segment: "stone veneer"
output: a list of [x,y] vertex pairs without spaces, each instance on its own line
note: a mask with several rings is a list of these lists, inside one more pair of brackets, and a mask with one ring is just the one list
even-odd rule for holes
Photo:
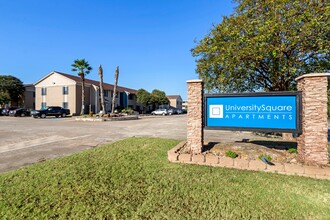
[[302,91],[302,134],[297,138],[298,146],[298,160],[306,164],[328,164],[329,160],[328,149],[328,132],[327,109],[327,103],[328,99],[327,94],[328,78],[330,74],[324,73],[313,73],[309,74],[306,74],[297,78],[298,84],[298,90]]
[[187,115],[188,113],[187,128],[187,142],[188,148],[192,154],[201,154],[203,147],[203,140],[204,136],[203,127],[203,110],[204,112],[203,105],[204,107],[203,98],[203,80],[187,80],[188,90],[188,108]]

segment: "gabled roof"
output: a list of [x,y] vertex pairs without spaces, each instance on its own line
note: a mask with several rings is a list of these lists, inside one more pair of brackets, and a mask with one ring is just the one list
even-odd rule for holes
[[170,99],[178,99],[178,98],[182,99],[180,95],[168,95],[167,98]]
[[[39,83],[41,81],[50,75],[54,73],[56,73],[68,78],[77,82],[81,82],[81,78],[78,76],[76,76],[60,72],[56,71],[53,71],[45,77],[40,80],[36,83],[35,84]],[[137,90],[132,89],[124,87],[118,86],[117,87],[117,91],[122,92],[128,92],[132,94],[136,94],[137,92]],[[99,86],[101,82],[85,78],[85,83],[91,84],[97,86]],[[109,90],[113,91],[114,89],[114,85],[106,83],[103,83],[104,90]]]

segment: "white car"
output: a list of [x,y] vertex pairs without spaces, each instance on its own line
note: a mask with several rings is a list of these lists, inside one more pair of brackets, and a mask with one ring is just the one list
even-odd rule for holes
[[158,109],[156,110],[151,112],[151,115],[167,115],[168,114],[168,110],[166,109]]

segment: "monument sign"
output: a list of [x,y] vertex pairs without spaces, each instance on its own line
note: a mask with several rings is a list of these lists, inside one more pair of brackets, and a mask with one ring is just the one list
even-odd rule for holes
[[301,134],[301,92],[268,92],[266,93],[251,93],[206,95],[204,97],[205,105],[205,128],[209,129],[244,130],[257,131],[290,132],[296,134]]

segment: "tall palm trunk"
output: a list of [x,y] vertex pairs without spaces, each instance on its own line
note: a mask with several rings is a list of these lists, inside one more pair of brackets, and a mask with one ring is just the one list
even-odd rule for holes
[[116,67],[115,78],[115,82],[113,94],[112,104],[112,108],[111,113],[114,113],[115,103],[116,96],[117,90],[116,92],[117,88],[118,81],[119,71],[119,66]]
[[83,72],[81,75],[82,81],[82,104],[81,111],[80,115],[83,115],[85,111],[84,112],[85,106],[85,80]]
[[103,70],[101,65],[99,65],[99,69],[98,72],[100,79],[100,88],[101,102],[101,106],[103,113],[106,113],[104,101],[104,97],[103,82]]

